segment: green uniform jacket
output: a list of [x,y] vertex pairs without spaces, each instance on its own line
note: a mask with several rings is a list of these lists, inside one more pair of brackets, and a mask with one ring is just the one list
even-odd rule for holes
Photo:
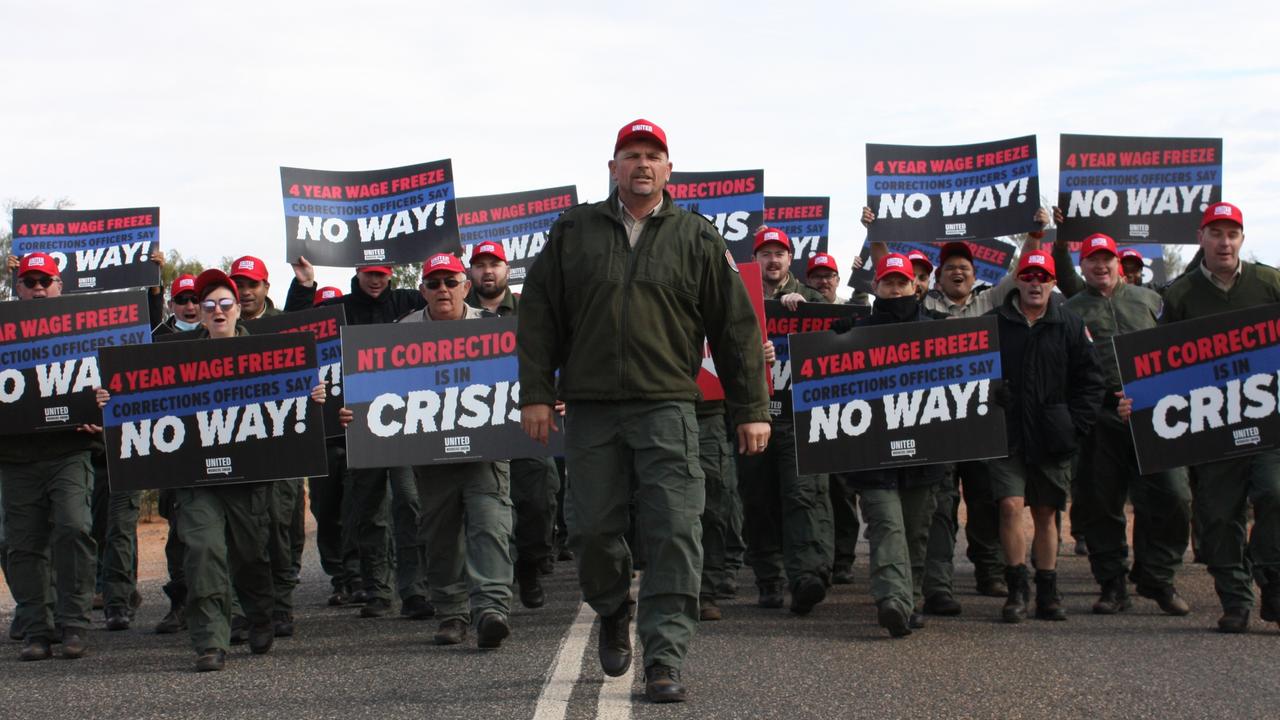
[[[499,317],[515,316],[518,315],[520,296],[512,292],[510,288],[506,288],[502,299],[499,304],[496,313],[491,313]],[[465,302],[468,306],[485,310],[482,300],[474,286],[465,299]]]
[[1110,299],[1089,286],[1068,299],[1066,306],[1084,319],[1087,327],[1093,338],[1109,393],[1103,399],[1104,406],[1114,401],[1112,393],[1121,389],[1121,381],[1114,346],[1110,341],[1115,336],[1156,327],[1162,312],[1162,301],[1158,293],[1150,289],[1121,282],[1114,290]]
[[557,397],[555,372],[559,369],[559,395],[566,400],[696,400],[700,397],[695,378],[701,365],[703,337],[709,339],[733,424],[769,421],[765,376],[754,369],[763,367],[762,337],[751,304],[722,238],[704,218],[677,207],[665,192],[662,208],[647,221],[634,249],[627,240],[615,190],[605,202],[579,205],[565,212],[554,224],[547,244],[532,266],[522,290],[517,347],[520,361],[521,405],[553,403]]
[[1181,276],[1169,286],[1164,295],[1165,308],[1162,321],[1167,323],[1261,305],[1280,302],[1280,271],[1265,265],[1241,261],[1241,272],[1230,289],[1225,291],[1215,285],[1197,268]]
[[791,293],[798,293],[802,295],[807,302],[827,303],[826,299],[820,292],[802,284],[792,275],[789,273],[783,283],[781,283],[772,295],[765,298],[770,299],[779,300],[784,296]]

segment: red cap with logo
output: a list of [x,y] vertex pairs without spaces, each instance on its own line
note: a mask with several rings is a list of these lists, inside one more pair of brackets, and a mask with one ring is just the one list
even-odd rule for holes
[[251,280],[260,282],[268,280],[268,271],[266,266],[261,259],[251,256],[243,256],[233,261],[229,275],[231,278],[242,277]]
[[331,286],[327,286],[318,289],[314,296],[313,305],[318,305],[325,301],[343,296],[343,292],[339,288]]
[[1081,259],[1089,257],[1095,253],[1105,251],[1117,256],[1120,254],[1113,238],[1105,234],[1097,233],[1087,237],[1082,241],[1080,255]]
[[668,152],[667,139],[665,132],[661,127],[654,123],[645,119],[637,119],[623,126],[618,133],[614,151],[615,153],[626,144],[636,139],[648,139],[654,141],[660,145],[664,152]]
[[431,274],[437,272],[444,272],[461,273],[466,272],[460,260],[457,256],[447,253],[440,253],[434,255],[427,259],[423,266],[422,276],[425,278]]
[[1202,228],[1211,223],[1220,220],[1225,220],[1234,222],[1239,224],[1243,230],[1243,216],[1241,210],[1236,206],[1230,203],[1224,202],[1220,202],[1210,205],[1205,211],[1201,220],[1200,227]]
[[1021,274],[1028,269],[1040,269],[1056,279],[1056,267],[1052,256],[1041,251],[1034,251],[1025,254],[1020,258],[1017,270],[1017,274]]
[[939,263],[944,265],[949,258],[958,256],[966,258],[972,265],[973,259],[973,254],[968,244],[960,241],[953,241],[943,245],[939,254]]
[[38,272],[46,274],[53,277],[60,277],[60,271],[56,262],[53,257],[48,254],[41,252],[33,252],[25,255],[21,258],[18,273],[19,278],[30,272]]
[[181,294],[187,292],[195,293],[196,289],[196,277],[190,274],[182,274],[177,277],[171,285],[170,294],[171,299],[175,298]]
[[926,268],[926,272],[932,272],[934,266],[925,253],[917,249],[912,249],[907,256],[913,263],[922,263]]
[[914,278],[910,257],[899,253],[890,253],[880,259],[876,266],[875,278],[877,282],[891,274],[899,274],[913,282]]
[[389,266],[364,266],[357,268],[357,273],[364,273],[366,272],[390,276],[393,272]]
[[482,255],[488,255],[503,262],[507,262],[504,246],[500,243],[490,242],[484,242],[475,246],[470,260],[474,263],[476,258]]
[[759,230],[754,236],[753,253],[757,251],[764,245],[770,243],[776,243],[782,245],[789,252],[794,252],[788,236],[783,230],[775,228],[766,227]]
[[1121,261],[1130,260],[1135,260],[1140,263],[1144,263],[1144,259],[1141,253],[1137,250],[1133,248],[1126,248],[1121,251],[1120,256]]
[[238,296],[238,289],[233,279],[221,270],[215,268],[203,271],[195,280],[195,290],[197,297],[203,300],[210,291],[220,286],[228,287],[234,296]]
[[838,267],[835,259],[831,254],[821,252],[817,253],[808,260],[806,273],[812,273],[816,268],[828,269],[838,274]]

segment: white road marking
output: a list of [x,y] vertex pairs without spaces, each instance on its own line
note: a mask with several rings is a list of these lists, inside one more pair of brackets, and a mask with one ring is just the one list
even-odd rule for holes
[[[633,621],[631,625],[631,639],[633,651],[632,671],[618,677],[605,676],[598,695],[596,716],[598,720],[628,720],[631,716],[633,679],[640,666],[643,655],[636,631],[637,624]],[[638,577],[632,583],[630,592],[633,597],[637,596],[639,582]]]
[[580,603],[578,614],[565,634],[548,678],[539,697],[534,714],[534,720],[564,720],[574,687],[581,677],[586,646],[596,614],[587,603]]

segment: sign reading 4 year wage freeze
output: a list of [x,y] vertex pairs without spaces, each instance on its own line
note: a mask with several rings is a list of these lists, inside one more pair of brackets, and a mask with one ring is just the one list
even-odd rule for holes
[[160,284],[160,267],[149,260],[151,253],[159,249],[159,207],[91,210],[39,209],[14,209],[12,254],[20,257],[32,252],[49,253],[58,264],[64,293],[72,293],[154,286]]

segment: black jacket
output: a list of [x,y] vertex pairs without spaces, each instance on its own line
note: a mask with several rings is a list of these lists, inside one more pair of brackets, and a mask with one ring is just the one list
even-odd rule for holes
[[1091,432],[1102,401],[1105,386],[1096,351],[1082,318],[1066,307],[1064,297],[1052,293],[1046,314],[1030,327],[1015,305],[1020,295],[1016,290],[1007,297],[1002,305],[989,313],[998,317],[1000,350],[1004,387],[997,400],[1004,404],[1010,456],[1021,455],[1028,463],[1061,458],[1077,450],[1080,440]]
[[[375,299],[360,289],[357,277],[352,277],[350,294],[322,302],[320,306],[344,305],[347,325],[362,325],[394,322],[406,314],[426,307],[426,301],[418,290],[387,288]],[[315,287],[303,287],[295,278],[291,283],[286,300],[285,311],[292,312],[312,308],[314,303]]]

